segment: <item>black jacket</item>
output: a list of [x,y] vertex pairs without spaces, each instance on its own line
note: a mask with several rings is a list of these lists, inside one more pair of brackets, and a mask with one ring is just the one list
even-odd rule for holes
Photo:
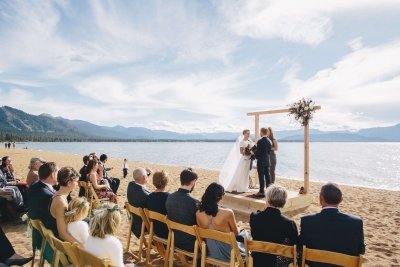
[[270,166],[270,161],[269,154],[271,150],[272,145],[270,140],[266,137],[263,137],[258,140],[257,145],[256,155],[255,156],[257,160],[257,164],[260,166],[264,166],[265,167]]
[[[250,223],[251,233],[254,240],[276,243],[288,245],[293,245],[297,243],[298,237],[298,231],[295,222],[289,219],[282,215],[279,209],[272,208],[268,207],[263,211],[259,211],[250,215]],[[276,262],[276,256],[262,253],[253,253],[254,263],[254,267],[269,266],[275,266]]]
[[[301,229],[299,241],[299,249],[304,245],[308,248],[332,251],[355,256],[365,253],[365,249],[363,227],[363,221],[358,217],[342,213],[337,208],[327,208],[329,209],[324,209],[319,213],[305,216],[301,218]],[[327,264],[310,263],[309,266],[332,266]]]
[[[169,195],[166,202],[167,217],[171,220],[182,224],[189,225],[197,225],[196,218],[196,214],[197,210],[198,202],[195,198],[193,198],[189,191],[181,188],[177,191]],[[187,251],[193,251],[195,241],[195,237],[189,235],[181,232],[175,232],[175,242],[176,246]]]
[[[128,185],[127,192],[127,196],[129,204],[135,207],[140,208],[145,208],[146,206],[146,201],[147,197],[150,193],[150,191],[146,190],[143,186],[139,185],[134,182],[130,182]],[[132,231],[135,235],[135,236],[139,238],[140,236],[142,223],[142,219],[138,216],[134,214],[133,215],[133,220]]]

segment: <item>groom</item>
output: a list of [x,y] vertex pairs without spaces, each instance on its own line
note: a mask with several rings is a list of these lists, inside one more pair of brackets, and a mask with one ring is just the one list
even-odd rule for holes
[[271,150],[272,145],[270,140],[267,137],[268,129],[263,127],[260,132],[261,138],[258,140],[257,145],[256,157],[257,161],[257,169],[259,180],[260,187],[259,188],[259,192],[254,196],[260,197],[264,197],[265,193],[264,188],[269,186],[271,182],[270,179],[270,171],[269,173],[270,164],[269,153]]

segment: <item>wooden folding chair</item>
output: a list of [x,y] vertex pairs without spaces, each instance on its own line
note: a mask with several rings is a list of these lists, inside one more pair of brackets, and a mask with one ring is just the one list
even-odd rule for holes
[[58,250],[57,249],[53,241],[55,237],[52,231],[43,226],[42,227],[42,231],[44,238],[45,236],[46,241],[50,246],[53,250],[53,257],[51,265],[53,267],[58,267],[61,262],[62,267],[63,266],[74,266],[70,264],[65,254]]
[[87,185],[89,188],[89,196],[90,202],[89,200],[90,205],[90,209],[89,213],[90,215],[90,211],[99,207],[102,203],[106,201],[110,201],[110,199],[106,197],[107,198],[99,198],[96,192],[92,183],[88,182],[87,181]]
[[305,262],[307,261],[323,263],[332,264],[348,267],[362,267],[362,259],[361,255],[357,256],[354,256],[335,252],[313,249],[306,248],[306,246],[303,246],[302,259],[302,267],[307,266]]
[[110,260],[107,258],[101,259],[94,255],[76,246],[76,250],[78,258],[78,267],[111,267]]
[[[193,259],[192,266],[195,267],[197,266],[197,262],[198,256],[199,245],[196,234],[196,225],[190,226],[182,224],[172,221],[167,218],[167,223],[169,230],[169,234],[168,238],[170,241],[170,247],[167,247],[167,253],[169,253],[169,267],[173,267],[174,257],[175,251],[178,255],[183,256],[179,258],[183,261],[183,265],[188,265],[184,257],[185,256],[191,257]],[[197,240],[195,240],[193,252],[188,251],[175,247],[175,235],[174,231],[179,231],[193,236]]]
[[[40,234],[42,238],[41,246],[40,251],[39,267],[42,267],[44,264],[44,251],[46,244],[46,240],[44,236],[43,237],[42,227],[44,227],[42,222],[39,220],[30,219],[30,223],[34,229],[36,229]],[[31,265],[31,267],[35,266],[34,265],[35,258],[36,254],[36,248],[34,248],[33,251],[33,259]]]
[[89,187],[90,182],[80,181],[79,182],[79,187],[84,189],[84,196],[86,199],[90,199],[89,198],[90,185]]
[[293,259],[293,263],[288,266],[297,266],[297,249],[296,245],[290,246],[274,243],[261,241],[249,240],[245,237],[246,260],[246,267],[253,267],[253,258],[251,255],[252,252],[255,252],[275,255]]
[[[207,265],[205,264],[210,264],[218,266],[228,267],[232,267],[237,266],[244,267],[243,259],[242,259],[234,233],[231,232],[227,233],[211,229],[205,229],[198,227],[195,228],[197,237],[201,245],[201,266],[203,267]],[[226,262],[221,260],[212,258],[207,256],[207,249],[205,239],[210,239],[218,241],[231,246],[230,261]]]
[[[146,216],[149,221],[149,235],[147,243],[146,260],[146,265],[150,264],[149,263],[151,250],[153,241],[154,241],[156,249],[161,256],[164,257],[164,266],[166,267],[168,264],[168,258],[169,254],[167,253],[170,245],[170,240],[169,238],[165,239],[155,235],[154,230],[154,221],[159,221],[157,222],[163,223],[168,227],[166,215],[161,214],[147,209],[144,209]],[[164,249],[164,245],[165,245],[167,249]],[[170,235],[167,236],[170,237]]]
[[55,248],[61,253],[62,253],[67,256],[69,260],[73,266],[78,266],[79,264],[78,255],[76,250],[78,246],[77,244],[72,244],[68,242],[62,241],[54,236],[52,236],[50,237]]
[[134,214],[142,219],[142,224],[140,236],[139,241],[139,254],[137,259],[140,263],[142,259],[143,247],[147,247],[147,242],[146,244],[145,237],[146,229],[149,229],[149,223],[145,214],[142,208],[137,208],[131,205],[127,202],[125,202],[125,208],[127,209],[128,213],[130,216],[130,225],[128,231],[128,238],[126,247],[126,251],[129,251],[130,243],[132,232],[133,218],[132,214]]

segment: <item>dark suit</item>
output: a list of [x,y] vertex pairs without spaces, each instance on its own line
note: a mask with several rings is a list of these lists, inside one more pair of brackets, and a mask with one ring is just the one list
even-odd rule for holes
[[[142,186],[134,182],[130,182],[128,185],[127,192],[127,196],[129,204],[135,207],[141,208],[145,208],[146,206],[146,201],[147,197],[150,193],[150,191],[149,191]],[[142,219],[138,216],[134,214],[133,215],[133,220],[132,231],[135,235],[135,236],[139,238],[141,233],[142,221]]]
[[[195,198],[193,198],[189,191],[185,189],[179,188],[179,190],[169,195],[166,202],[167,217],[171,220],[185,225],[197,225],[196,218],[196,214],[197,210],[198,202]],[[175,242],[176,246],[187,251],[193,251],[195,239],[196,238],[192,236],[181,232],[175,232]]]
[[269,154],[271,150],[272,145],[270,140],[266,137],[265,136],[258,140],[257,145],[256,157],[257,161],[257,171],[258,173],[260,186],[259,191],[260,193],[264,193],[264,188],[269,186],[271,182],[270,177],[269,166],[270,168],[270,161]]
[[[297,243],[298,235],[297,228],[295,222],[289,219],[282,215],[279,209],[272,208],[268,207],[263,211],[259,211],[250,215],[250,223],[251,233],[254,240],[276,243],[288,245],[293,245]],[[269,266],[275,266],[276,262],[276,256],[262,253],[252,253],[254,260],[254,267]]]
[[[28,214],[29,218],[34,219],[38,219],[45,223],[47,219],[49,212],[49,204],[54,194],[54,190],[52,191],[44,182],[39,181],[31,185],[29,189],[28,194]],[[40,248],[41,241],[41,237],[39,233],[35,230],[33,230],[32,235],[32,246],[36,248]]]
[[[319,214],[308,215],[301,218],[301,230],[299,240],[299,249],[304,245],[308,248],[332,251],[346,254],[356,256],[360,254],[364,254],[365,250],[363,227],[363,221],[358,217],[342,213],[336,208],[323,209]],[[316,263],[310,263],[309,266],[333,266],[331,265]]]
[[[80,170],[80,172],[79,170],[80,176],[79,181],[82,181],[87,182],[86,171],[86,169],[87,165],[83,165],[83,166]],[[80,187],[79,192],[79,197],[80,197],[84,196],[85,192],[85,189],[82,187]]]
[[120,183],[120,179],[116,178],[113,178],[109,177],[107,171],[111,170],[111,168],[106,168],[104,163],[102,161],[102,172],[103,178],[105,178],[108,182],[114,194],[118,194],[117,193]]

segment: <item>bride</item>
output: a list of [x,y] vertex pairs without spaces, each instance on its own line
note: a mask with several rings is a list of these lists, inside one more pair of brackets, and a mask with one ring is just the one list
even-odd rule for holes
[[238,138],[224,164],[219,176],[219,183],[224,187],[226,191],[231,192],[235,191],[240,192],[245,192],[249,191],[249,176],[251,160],[250,161],[250,156],[245,155],[245,148],[249,146],[251,149],[254,145],[250,138],[250,130],[246,129],[247,130],[243,130],[243,135]]

